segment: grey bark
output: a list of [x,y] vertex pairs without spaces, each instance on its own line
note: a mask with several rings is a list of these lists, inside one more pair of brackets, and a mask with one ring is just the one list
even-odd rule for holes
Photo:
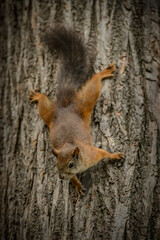
[[[159,19],[160,5],[158,0],[100,1],[96,0],[80,1],[66,0],[41,1],[35,0],[11,1],[1,1],[0,33],[1,57],[0,71],[1,113],[0,120],[1,137],[0,141],[1,159],[1,192],[0,196],[1,214],[0,236],[2,240],[57,239],[67,240],[71,239],[86,240],[96,239],[117,240],[153,240],[160,240],[160,59],[160,48]],[[59,65],[56,55],[51,55],[47,49],[43,49],[40,40],[40,34],[57,22],[71,26],[83,37],[90,47],[94,46],[97,52],[95,67],[96,73],[112,62],[116,62],[117,68],[114,79],[103,81],[102,93],[98,101],[93,114],[92,129],[93,142],[97,147],[101,147],[111,152],[125,151],[126,157],[125,162],[117,163],[108,163],[104,160],[93,168],[79,175],[86,190],[85,196],[78,200],[73,186],[66,181],[60,181],[55,166],[55,159],[51,152],[48,130],[38,115],[36,105],[30,104],[28,98],[28,93],[30,89],[38,88],[49,96],[54,98],[57,87],[57,77]]]

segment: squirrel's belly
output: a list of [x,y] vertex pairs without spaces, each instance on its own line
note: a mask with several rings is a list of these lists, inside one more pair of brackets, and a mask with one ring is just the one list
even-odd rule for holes
[[91,142],[90,136],[86,130],[86,129],[78,127],[79,126],[74,126],[74,124],[70,124],[70,126],[67,124],[58,124],[56,127],[56,125],[53,127],[51,133],[50,131],[50,136],[53,147],[58,149],[62,147],[63,145],[68,144],[74,145],[78,142],[80,142],[86,144],[90,144]]

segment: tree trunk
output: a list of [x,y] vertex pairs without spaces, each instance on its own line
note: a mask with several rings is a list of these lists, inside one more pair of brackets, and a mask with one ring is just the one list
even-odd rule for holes
[[[86,1],[62,0],[45,1],[37,0],[7,0],[1,2],[0,28],[1,60],[0,74],[1,108],[0,124],[1,134],[0,146],[1,152],[1,231],[0,235],[2,240],[58,239],[63,240],[75,239],[82,240],[100,239],[113,240],[160,240],[160,74],[160,52],[159,17],[160,5],[158,0],[99,1],[95,0]],[[38,115],[36,105],[30,103],[28,97],[29,90],[38,88],[50,97],[54,97],[57,89],[57,78],[59,63],[56,56],[44,49],[40,41],[40,36],[42,32],[55,24],[57,22],[71,26],[88,42],[89,46],[94,46],[97,52],[95,67],[95,72],[101,70],[110,63],[115,62],[117,67],[114,79],[103,81],[102,92],[94,111],[92,121],[92,135],[95,146],[114,152],[123,151],[126,155],[124,162],[107,163],[105,160],[78,176],[86,189],[85,196],[77,200],[74,187],[67,181],[60,181],[55,165],[56,163],[52,153],[48,130]]]

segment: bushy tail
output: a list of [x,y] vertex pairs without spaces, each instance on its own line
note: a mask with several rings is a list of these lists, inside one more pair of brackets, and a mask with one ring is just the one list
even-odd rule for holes
[[52,29],[51,29],[47,32],[45,34],[42,38],[43,42],[48,46],[50,50],[56,50],[62,62],[59,75],[60,87],[61,88],[65,86],[72,88],[73,86],[75,90],[79,88],[86,82],[93,72],[93,67],[94,57],[89,54],[83,41],[82,40],[73,30],[65,28],[64,26],[56,26]]

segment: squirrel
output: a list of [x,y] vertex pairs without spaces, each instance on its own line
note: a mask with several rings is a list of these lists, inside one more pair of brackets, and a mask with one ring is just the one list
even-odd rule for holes
[[115,159],[120,160],[126,156],[122,153],[110,153],[105,150],[93,146],[90,132],[91,120],[91,115],[101,91],[101,83],[102,79],[114,77],[113,73],[115,70],[115,64],[110,65],[102,71],[90,77],[93,71],[93,60],[91,57],[83,40],[71,29],[61,26],[56,26],[47,32],[42,37],[43,44],[48,46],[49,50],[53,51],[55,50],[60,58],[61,62],[61,66],[59,76],[59,86],[56,97],[56,100],[50,100],[45,94],[41,93],[37,90],[31,90],[30,95],[30,102],[38,102],[38,108],[39,114],[49,129],[50,139],[52,146],[52,150],[57,159],[56,166],[58,170],[60,179],[69,180],[74,186],[79,196],[84,194],[85,189],[77,178],[76,174],[80,173],[93,166],[103,159]]

